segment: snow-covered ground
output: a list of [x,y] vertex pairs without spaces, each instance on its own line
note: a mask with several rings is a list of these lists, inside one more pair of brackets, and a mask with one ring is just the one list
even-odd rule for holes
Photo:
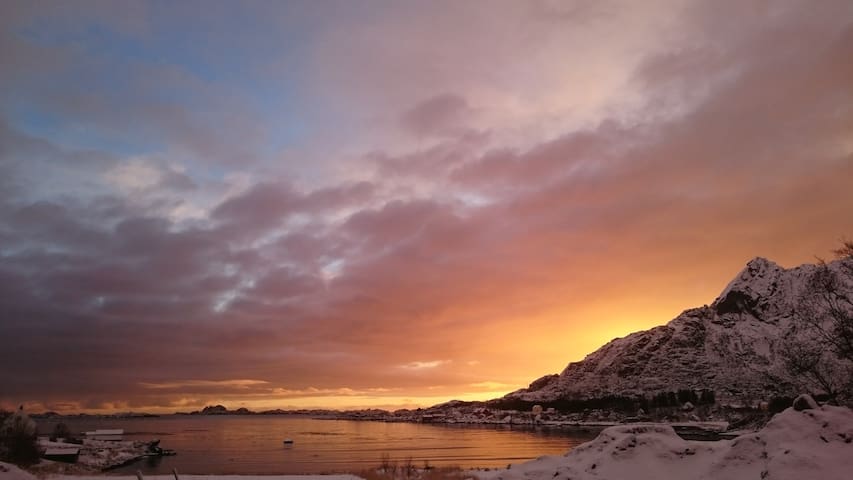
[[76,444],[50,441],[45,438],[39,438],[39,445],[43,448],[51,448],[56,450],[79,449],[80,455],[75,466],[96,471],[114,467],[138,459],[147,453],[149,442],[139,441],[110,441],[85,439],[82,444]]
[[6,463],[0,462],[0,477],[4,480],[33,480],[36,478],[29,473],[23,471],[17,467]]
[[[348,474],[328,475],[253,475],[188,475],[180,474],[179,479],[184,480],[361,480],[360,477]],[[39,478],[13,465],[0,462],[0,480],[39,480]],[[45,478],[56,480],[66,479],[73,480],[137,480],[136,476],[72,475],[52,475]],[[154,475],[144,476],[145,480],[174,480],[174,475]]]
[[[179,474],[180,480],[361,480],[359,476],[346,474],[330,475],[189,475]],[[135,476],[108,477],[102,476],[74,476],[72,480],[138,480]],[[170,475],[154,475],[144,477],[145,480],[174,480],[174,476]],[[47,477],[57,480],[62,477]]]
[[734,439],[715,442],[686,441],[678,437],[670,426],[658,424],[638,424],[617,426],[606,429],[594,440],[578,447],[563,456],[547,456],[506,469],[476,472],[480,480],[566,480],[607,479],[654,480],[663,479],[730,480],[791,479],[849,480],[853,474],[853,411],[844,407],[823,406],[819,408],[800,411],[790,408],[777,415],[760,431],[743,435]]

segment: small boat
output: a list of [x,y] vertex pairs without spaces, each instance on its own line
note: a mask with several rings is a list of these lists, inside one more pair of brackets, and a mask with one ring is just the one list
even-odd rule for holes
[[42,455],[43,458],[50,460],[71,463],[76,463],[81,449],[78,447],[48,447]]
[[283,440],[283,443],[286,445],[292,445],[294,443],[293,439],[287,438]]

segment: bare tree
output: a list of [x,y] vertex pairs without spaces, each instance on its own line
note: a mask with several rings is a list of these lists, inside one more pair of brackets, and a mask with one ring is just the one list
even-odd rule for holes
[[842,247],[835,251],[837,261],[830,263],[820,260],[803,293],[797,300],[793,309],[794,321],[782,342],[784,367],[788,375],[798,387],[825,393],[835,400],[853,402],[853,241],[843,241]]
[[842,247],[835,251],[838,261],[834,270],[827,262],[820,261],[818,268],[810,280],[809,286],[800,302],[800,316],[822,340],[823,344],[841,358],[853,363],[853,241],[844,241]]
[[823,392],[833,399],[844,397],[850,386],[849,381],[851,374],[849,366],[833,352],[825,347],[823,339],[817,336],[809,329],[797,329],[795,325],[785,336],[780,344],[784,353],[783,360],[784,377],[776,380],[786,379],[801,391],[816,392]]

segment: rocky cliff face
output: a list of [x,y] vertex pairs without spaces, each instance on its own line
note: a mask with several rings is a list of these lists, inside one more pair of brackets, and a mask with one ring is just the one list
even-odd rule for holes
[[735,402],[750,399],[764,399],[777,395],[790,394],[789,387],[775,380],[772,373],[780,371],[780,338],[790,325],[794,303],[808,285],[808,280],[817,267],[809,264],[786,270],[765,258],[752,259],[711,305],[687,310],[667,324],[613,340],[580,361],[569,364],[559,376],[546,376],[532,383],[529,388],[510,393],[507,397],[530,401],[549,401],[564,398],[593,398],[611,394],[636,395],[683,389],[709,389],[716,391],[718,400]]

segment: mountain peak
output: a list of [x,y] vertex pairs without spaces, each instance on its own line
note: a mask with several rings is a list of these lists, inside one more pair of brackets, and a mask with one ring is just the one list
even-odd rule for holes
[[755,257],[747,263],[741,271],[727,287],[724,293],[734,287],[743,287],[747,286],[753,289],[759,289],[777,278],[786,270],[774,262],[763,257]]
[[747,263],[741,271],[725,288],[713,303],[712,306],[718,314],[748,312],[758,317],[756,310],[758,306],[767,302],[779,289],[779,281],[786,270],[770,260],[762,257],[755,257]]

